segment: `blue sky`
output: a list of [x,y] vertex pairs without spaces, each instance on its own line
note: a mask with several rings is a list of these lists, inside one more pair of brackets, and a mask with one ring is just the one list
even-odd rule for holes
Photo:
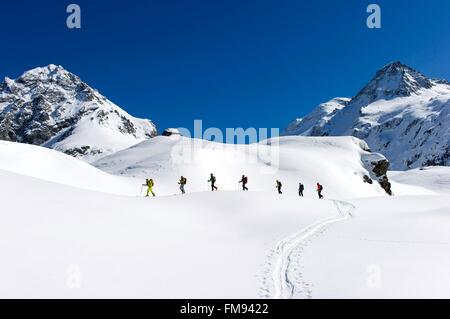
[[[284,127],[292,120],[307,113],[318,104],[336,96],[353,96],[373,75],[377,70],[390,61],[399,60],[430,76],[450,79],[450,0],[406,1],[317,0],[313,1],[287,0],[223,0],[173,0],[145,1],[139,0],[117,1],[26,1],[3,1],[0,13],[0,76],[17,77],[27,69],[52,63],[64,66],[133,115],[153,119],[160,129],[181,126],[191,128],[195,119],[202,119],[206,127]],[[66,6],[71,3],[80,4],[82,11],[82,30],[69,30],[66,26]],[[371,3],[378,3],[382,9],[382,30],[371,30],[366,27],[366,6]]]

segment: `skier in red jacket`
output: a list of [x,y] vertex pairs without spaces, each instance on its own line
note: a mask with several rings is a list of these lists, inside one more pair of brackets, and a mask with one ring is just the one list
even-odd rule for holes
[[319,198],[319,199],[323,199],[324,198],[322,194],[323,188],[323,186],[319,183],[317,183],[317,190]]

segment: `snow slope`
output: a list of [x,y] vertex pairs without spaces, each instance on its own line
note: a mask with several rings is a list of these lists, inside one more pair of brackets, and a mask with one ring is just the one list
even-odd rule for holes
[[[236,192],[202,193],[151,199],[118,196],[73,188],[0,170],[0,194],[4,194],[0,214],[0,248],[2,259],[0,266],[0,298],[235,298],[254,298],[262,295],[266,284],[270,285],[269,279],[271,270],[266,268],[268,258],[278,241],[319,218],[331,217],[335,213],[331,202],[308,199],[301,201],[296,197],[254,192],[245,193]],[[26,197],[23,201],[23,193],[28,190]],[[80,289],[72,288],[78,284]]]
[[333,100],[320,106],[309,115],[291,123],[285,131],[285,135],[324,136],[344,136],[351,135],[366,141],[372,150],[379,152],[386,156],[395,170],[402,170],[424,166],[450,166],[450,83],[446,81],[430,79],[419,72],[399,62],[393,62],[380,69],[374,77],[356,96],[349,100]]
[[305,186],[305,197],[316,197],[316,182],[320,182],[324,187],[324,195],[329,198],[344,198],[387,195],[376,181],[371,185],[363,181],[363,175],[373,176],[369,163],[384,160],[383,156],[365,151],[363,141],[349,137],[321,137],[317,138],[293,137],[285,137],[258,144],[244,145],[222,144],[177,136],[170,137],[157,137],[97,161],[92,165],[111,174],[136,178],[142,182],[146,178],[154,178],[156,194],[170,195],[179,193],[177,182],[182,174],[188,179],[187,189],[190,193],[209,190],[208,181],[210,173],[214,173],[220,190],[236,190],[240,188],[238,182],[243,174],[249,177],[248,187],[252,190],[271,193],[275,192],[275,180],[281,180],[285,194],[297,195],[300,180]]
[[371,161],[384,160],[381,155],[365,152],[360,141],[353,138],[312,138],[292,137],[273,140],[271,145],[260,144],[246,145],[230,145],[185,138],[180,136],[157,137],[94,163],[99,169],[75,158],[50,149],[26,144],[0,141],[0,169],[62,184],[97,191],[129,196],[138,196],[145,178],[151,177],[156,181],[155,190],[158,195],[171,195],[179,193],[177,181],[183,175],[188,178],[187,192],[199,192],[210,190],[207,182],[210,173],[214,172],[218,179],[217,183],[221,190],[236,190],[241,188],[238,182],[243,174],[249,176],[249,188],[253,190],[271,193],[275,192],[275,180],[280,179],[283,183],[283,193],[296,195],[299,181],[305,184],[305,197],[316,197],[315,184],[318,180],[325,188],[324,194],[328,197],[336,197],[385,196],[385,192],[376,181],[371,186],[363,181],[363,176],[374,174],[368,171]]
[[[397,196],[393,198],[376,198],[351,200],[355,208],[351,220],[333,225],[323,236],[316,238],[312,244],[301,251],[297,251],[297,260],[303,267],[302,274],[308,284],[314,284],[309,297],[317,298],[450,298],[450,292],[450,233],[450,196]],[[297,297],[302,296],[301,291]]]
[[348,202],[311,199],[255,192],[208,192],[151,199],[119,196],[74,188],[0,170],[0,192],[3,196],[0,214],[0,248],[2,259],[0,266],[0,298],[253,298],[257,297],[304,298],[416,298],[450,298],[449,253],[450,201],[448,196],[378,197],[352,200]]
[[7,78],[0,84],[0,139],[45,146],[85,160],[90,162],[140,142],[156,135],[156,129],[154,124],[148,120],[134,118],[80,79],[60,66],[49,65],[28,71],[18,78],[14,80]]
[[450,195],[450,167],[425,167],[425,168],[406,171],[395,171],[389,172],[389,178],[394,184],[394,189],[396,193],[403,192],[410,195],[413,194],[419,194]]
[[290,124],[286,130],[287,135],[319,136],[325,135],[319,130],[329,121],[330,121],[337,112],[347,106],[351,99],[347,98],[335,98],[327,102],[323,103],[318,106],[309,114],[303,118],[297,119]]
[[[450,297],[449,257],[450,197],[445,195],[386,196],[380,186],[362,183],[364,157],[378,156],[364,151],[361,142],[353,138],[313,138],[291,137],[271,140],[271,145],[262,147],[257,161],[252,162],[241,153],[258,146],[232,146],[177,137],[158,137],[107,158],[100,166],[122,176],[112,176],[70,156],[40,147],[0,141],[0,193],[2,197],[0,232],[0,298],[329,298],[379,298]],[[149,198],[131,196],[143,177],[151,174],[157,181],[156,193],[169,195],[176,192],[176,182],[181,171],[187,172],[190,194]],[[412,171],[410,177],[402,173],[397,177],[414,182],[417,189],[431,191],[437,185],[448,185],[441,168],[427,171]],[[250,192],[234,191],[243,166],[250,178]],[[206,179],[213,168],[223,191],[215,193],[207,191]],[[327,200],[317,200],[312,184],[318,176],[323,183]],[[298,175],[307,183],[306,198],[299,198],[296,193]],[[279,161],[268,167],[268,147],[273,153],[279,141]],[[275,195],[274,178],[285,180],[285,195]],[[398,180],[394,186],[405,192],[411,187]],[[188,148],[192,151],[190,160],[185,163]]]
[[133,180],[128,178],[114,176],[106,173],[84,162],[72,157],[56,151],[37,146],[12,142],[0,141],[0,170],[7,171],[19,174],[74,187],[96,191],[116,194],[134,196],[139,195],[139,190],[140,184]]

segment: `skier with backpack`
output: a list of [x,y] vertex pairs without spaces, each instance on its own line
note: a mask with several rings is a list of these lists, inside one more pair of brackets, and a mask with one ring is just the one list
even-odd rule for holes
[[322,194],[323,188],[323,186],[319,183],[317,183],[317,190],[319,198],[319,199],[323,199],[324,198]]
[[207,181],[211,183],[211,189],[212,191],[216,191],[219,189],[215,186],[216,178],[211,172],[210,177],[211,178]]
[[243,191],[248,191],[248,187],[247,189],[246,185],[248,182],[248,177],[244,175],[242,175],[242,177],[241,181],[238,182],[243,184],[242,185]]
[[282,187],[282,183],[278,180],[276,182],[276,187],[278,191],[278,194],[282,194],[282,189],[281,191]]
[[183,195],[184,193],[185,195],[185,190],[184,188],[187,183],[187,179],[183,176],[181,176],[180,181],[177,183],[180,185],[180,189]]
[[304,186],[300,181],[299,186],[299,196],[301,197],[305,196],[303,195],[304,187]]
[[147,186],[147,192],[146,197],[149,197],[150,193],[155,197],[156,196],[152,189],[154,185],[154,183],[153,179],[146,179],[145,185],[144,183],[143,186]]

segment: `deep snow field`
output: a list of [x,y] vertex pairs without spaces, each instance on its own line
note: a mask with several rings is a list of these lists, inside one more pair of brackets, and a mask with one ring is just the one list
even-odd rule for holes
[[[361,162],[367,155],[353,138],[311,138],[297,137],[281,138],[278,146],[233,146],[201,141],[188,155],[190,140],[158,137],[107,157],[93,164],[103,171],[55,151],[28,145],[0,142],[0,189],[2,208],[0,212],[0,297],[5,298],[256,298],[450,298],[450,197],[449,193],[450,167],[389,173],[396,196],[388,197],[377,183],[370,185],[363,182],[362,176],[369,173]],[[143,198],[140,193],[144,177],[155,178],[157,198]],[[217,175],[220,192],[211,193],[206,182],[211,172]],[[181,174],[188,178],[187,195],[178,195],[177,182]],[[238,180],[242,174],[248,175],[250,192],[239,191]],[[319,201],[313,187],[318,180],[324,185],[326,200]],[[299,179],[306,185],[305,198],[298,198],[297,187]],[[285,191],[283,195],[276,194],[275,179],[282,180]],[[252,161],[242,155],[247,150],[256,157]],[[268,163],[273,153],[279,161]]]

